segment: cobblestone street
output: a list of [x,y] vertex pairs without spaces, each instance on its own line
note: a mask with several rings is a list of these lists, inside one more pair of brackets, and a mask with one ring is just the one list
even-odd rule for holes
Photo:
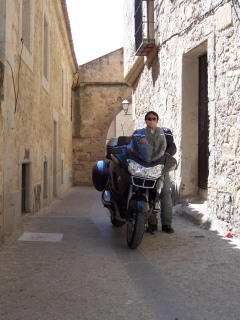
[[145,233],[141,246],[136,250],[129,250],[126,243],[125,226],[117,230],[111,226],[107,210],[103,208],[100,199],[100,193],[90,187],[71,188],[69,193],[54,201],[52,205],[37,214],[28,217],[25,222],[0,249],[0,320],[89,320],[102,319],[121,320],[125,319],[172,320],[227,320],[239,319],[240,309],[239,301],[240,291],[240,276],[239,272],[240,256],[239,242],[234,243],[230,240],[224,239],[215,232],[202,229],[179,216],[175,215],[173,226],[176,233],[168,235],[158,231],[153,235]]

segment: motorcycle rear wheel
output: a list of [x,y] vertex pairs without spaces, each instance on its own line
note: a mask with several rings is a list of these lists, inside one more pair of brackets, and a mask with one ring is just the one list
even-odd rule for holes
[[141,213],[133,212],[133,214],[131,218],[129,220],[127,226],[127,243],[129,248],[132,249],[136,249],[141,243],[145,230],[145,226],[147,218],[147,213]]

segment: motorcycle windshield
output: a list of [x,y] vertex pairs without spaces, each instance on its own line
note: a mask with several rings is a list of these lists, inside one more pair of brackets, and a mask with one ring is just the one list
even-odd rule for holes
[[164,155],[166,148],[166,140],[164,134],[157,142],[153,139],[147,138],[149,137],[142,135],[137,134],[133,135],[130,142],[128,146],[128,151],[134,155],[134,156],[143,161],[149,163],[154,162],[158,160]]

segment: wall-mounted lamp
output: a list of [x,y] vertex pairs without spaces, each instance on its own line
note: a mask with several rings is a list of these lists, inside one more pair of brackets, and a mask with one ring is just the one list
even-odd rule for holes
[[126,99],[125,98],[122,102],[122,109],[124,110],[125,114],[126,115],[128,111],[129,103],[130,102]]

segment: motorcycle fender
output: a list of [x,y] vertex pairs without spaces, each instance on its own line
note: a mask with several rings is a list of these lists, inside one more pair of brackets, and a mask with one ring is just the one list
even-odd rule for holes
[[129,207],[133,209],[139,213],[143,212],[143,213],[148,211],[149,209],[149,205],[145,196],[140,196],[142,197],[133,198],[130,200]]

